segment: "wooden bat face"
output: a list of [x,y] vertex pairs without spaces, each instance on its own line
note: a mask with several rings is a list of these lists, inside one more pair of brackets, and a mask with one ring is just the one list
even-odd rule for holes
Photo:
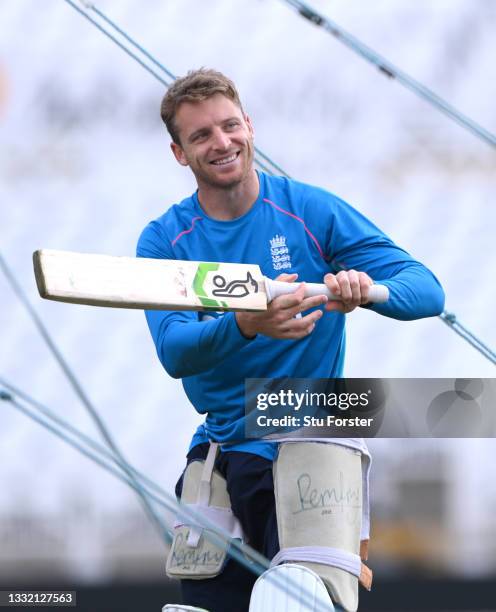
[[50,250],[38,250],[33,255],[35,274],[39,293],[43,298],[65,302],[112,307],[167,310],[214,310],[219,311],[242,310],[266,310],[267,302],[264,278],[258,266],[253,264],[218,263],[121,257]]

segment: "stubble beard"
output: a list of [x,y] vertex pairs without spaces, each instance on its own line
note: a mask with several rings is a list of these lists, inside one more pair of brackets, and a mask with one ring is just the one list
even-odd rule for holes
[[251,142],[244,150],[240,151],[240,156],[243,156],[243,166],[239,175],[228,182],[218,180],[208,172],[205,172],[201,169],[195,173],[198,184],[202,183],[212,188],[228,191],[232,190],[240,185],[247,180],[253,169],[254,150]]

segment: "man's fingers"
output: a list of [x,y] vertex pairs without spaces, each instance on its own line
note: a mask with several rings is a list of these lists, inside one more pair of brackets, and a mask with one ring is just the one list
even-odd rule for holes
[[361,289],[359,275],[355,270],[349,270],[347,276],[351,292],[351,297],[350,302],[355,303],[361,304],[361,292],[360,294]]
[[283,273],[278,276],[277,276],[275,280],[285,282],[293,282],[297,279],[298,275],[297,273],[287,274],[288,273]]
[[[341,271],[336,275],[332,274],[328,274],[323,278],[328,287],[336,296],[340,298],[345,305],[354,307],[368,302],[369,287],[373,284],[372,279],[365,273],[353,270]],[[325,309],[347,312],[346,308],[343,309],[335,306],[328,305]]]
[[[350,313],[360,305],[368,302],[369,287],[374,283],[366,273],[353,270],[342,270],[335,275],[331,273],[326,274],[324,278],[325,283],[329,290],[339,297],[341,301],[333,300],[329,301],[325,295],[315,296],[304,298],[305,283],[301,283],[292,293],[280,296],[271,303],[272,317],[282,337],[290,339],[302,338],[313,332],[316,324],[322,315],[322,311],[319,306],[325,305],[325,310],[331,312],[340,312],[344,314]],[[295,275],[282,274],[277,279],[294,283]],[[301,316],[302,313],[312,309],[316,309],[305,316]]]
[[327,296],[312,296],[304,299],[299,303],[293,307],[288,308],[284,310],[284,314],[289,318],[295,317],[300,314],[313,308],[316,308],[325,304],[328,302]]
[[289,338],[303,337],[312,332],[317,321],[322,317],[323,313],[321,310],[316,310],[303,317],[295,319],[296,318],[291,318],[285,323],[281,325],[281,329],[285,334]]
[[273,307],[280,309],[284,309],[293,308],[300,304],[304,299],[304,283],[301,283],[292,293],[284,294],[279,296],[275,298],[272,302]]
[[[337,275],[331,274],[327,274],[323,279],[330,290],[335,296],[340,298],[343,302],[348,303],[352,301],[353,293],[349,277],[348,278],[349,272],[345,271],[340,271]],[[358,275],[356,278],[352,275],[354,283],[353,287],[357,295],[358,293],[357,289],[359,286]],[[355,274],[355,271],[350,271]]]
[[329,301],[326,305],[325,307],[326,311],[331,312],[340,312],[344,314],[351,311],[354,308],[350,308],[349,306],[346,306],[343,302],[337,301]]
[[372,286],[373,282],[371,278],[365,273],[361,272],[359,275],[360,286],[361,300],[361,304],[364,304],[368,302],[369,290],[370,286]]
[[[340,293],[342,301],[346,303],[351,302],[353,297],[351,284],[349,276],[351,271],[340,271],[336,276],[340,289]],[[355,288],[358,281],[356,277],[355,282]]]
[[331,273],[329,273],[324,276],[324,281],[329,290],[336,296],[340,296],[341,292],[339,284],[335,275]]

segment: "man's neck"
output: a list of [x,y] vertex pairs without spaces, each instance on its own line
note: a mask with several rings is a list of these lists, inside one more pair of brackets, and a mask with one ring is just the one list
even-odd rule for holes
[[210,217],[219,220],[233,220],[247,213],[251,208],[257,199],[259,192],[259,182],[256,170],[252,169],[246,179],[239,183],[229,188],[224,189],[205,184],[199,185],[198,194],[198,198],[202,208]]

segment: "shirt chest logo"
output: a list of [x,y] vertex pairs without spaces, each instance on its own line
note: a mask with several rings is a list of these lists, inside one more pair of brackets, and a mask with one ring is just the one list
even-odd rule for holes
[[292,266],[289,249],[286,245],[286,236],[277,234],[270,240],[270,248],[273,267],[275,271],[290,269]]

